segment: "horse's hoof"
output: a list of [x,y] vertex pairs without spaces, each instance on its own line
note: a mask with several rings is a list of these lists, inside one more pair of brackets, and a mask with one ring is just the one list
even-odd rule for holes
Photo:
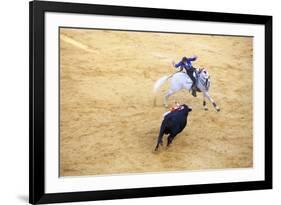
[[216,112],[220,112],[220,108],[216,109],[218,111]]
[[204,108],[205,111],[208,111],[208,108]]

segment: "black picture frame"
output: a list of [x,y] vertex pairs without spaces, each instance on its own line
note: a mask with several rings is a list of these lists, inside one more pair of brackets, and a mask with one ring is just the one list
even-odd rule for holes
[[[268,189],[272,189],[272,16],[207,12],[146,8],[84,4],[40,1],[34,1],[29,4],[30,17],[29,22],[30,28],[29,32],[30,52],[29,58],[30,64],[30,71],[29,75],[30,81],[29,90],[30,96],[29,119],[30,125],[29,130],[30,134],[29,151],[30,155],[29,160],[29,203],[34,204],[83,201],[115,199],[163,196],[221,192]],[[255,24],[264,25],[265,29],[265,129],[265,180],[261,181],[253,181],[229,183],[205,184],[174,186],[146,188],[123,189],[100,191],[86,191],[66,193],[45,193],[45,166],[44,162],[45,149],[44,145],[45,131],[45,79],[44,65],[45,61],[44,56],[44,16],[45,12],[79,13],[84,14],[97,14],[115,16],[144,17],[170,19],[195,20],[201,21],[234,23]]]

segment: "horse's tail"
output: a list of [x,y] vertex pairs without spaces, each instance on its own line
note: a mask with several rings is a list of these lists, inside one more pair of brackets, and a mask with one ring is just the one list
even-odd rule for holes
[[163,76],[163,77],[156,81],[156,83],[154,85],[153,91],[154,93],[158,92],[159,88],[167,81],[167,79],[171,77],[172,76]]

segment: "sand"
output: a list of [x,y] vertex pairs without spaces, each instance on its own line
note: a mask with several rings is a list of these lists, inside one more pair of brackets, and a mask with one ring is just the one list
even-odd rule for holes
[[[212,35],[168,34],[159,33],[60,28],[60,176],[72,176],[156,172],[242,168],[253,166],[252,110],[252,62],[253,54],[251,37],[216,36]],[[160,77],[173,73],[172,61],[178,61],[184,56],[194,55],[199,57],[193,66],[207,68],[211,76],[211,83],[210,94],[221,108],[221,112],[217,113],[208,101],[209,111],[204,111],[202,105],[202,94],[198,93],[198,97],[194,98],[189,92],[183,90],[170,97],[168,105],[172,106],[175,100],[192,106],[193,110],[189,115],[187,128],[175,138],[171,147],[161,147],[158,152],[154,152],[163,113],[167,111],[163,106],[163,95],[169,84],[165,84],[157,95],[157,105],[153,107],[153,85]]]

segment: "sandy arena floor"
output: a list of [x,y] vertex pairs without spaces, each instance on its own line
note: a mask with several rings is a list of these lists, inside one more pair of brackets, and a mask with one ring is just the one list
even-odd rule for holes
[[[66,176],[129,173],[232,168],[253,167],[252,112],[252,37],[239,37],[200,35],[187,35],[156,33],[111,31],[61,28],[60,37],[60,176]],[[162,106],[163,93],[168,86],[167,82],[157,95],[157,106],[153,108],[153,96],[152,89],[155,81],[164,75],[168,75],[174,72],[170,62],[180,60],[183,55],[187,56],[195,54],[199,57],[193,66],[207,68],[211,76],[212,83],[210,93],[221,109],[220,113],[216,112],[208,102],[209,111],[203,111],[202,106],[202,96],[199,92],[197,98],[192,97],[187,91],[180,91],[169,99],[170,106],[175,100],[192,106],[193,110],[189,115],[188,124],[184,131],[176,137],[170,148],[162,147],[158,152],[154,152],[163,113],[167,110]]]

